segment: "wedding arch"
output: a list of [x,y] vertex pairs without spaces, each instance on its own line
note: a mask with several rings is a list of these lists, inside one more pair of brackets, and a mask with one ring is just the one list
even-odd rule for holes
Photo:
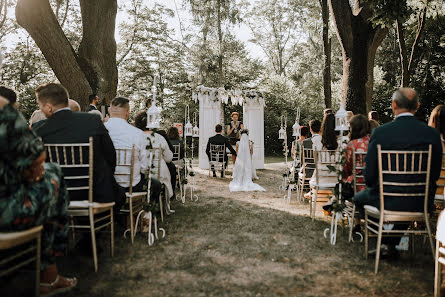
[[203,86],[198,86],[193,93],[193,99],[196,104],[199,100],[199,125],[200,129],[199,144],[199,167],[205,169],[209,168],[208,158],[206,154],[206,148],[209,137],[213,136],[215,133],[214,129],[217,124],[222,124],[225,130],[224,120],[221,116],[221,102],[227,104],[238,105],[243,106],[243,120],[244,128],[249,129],[249,139],[254,142],[253,165],[258,169],[264,169],[264,107],[265,103],[262,93],[255,91],[227,90],[223,88],[210,88]]

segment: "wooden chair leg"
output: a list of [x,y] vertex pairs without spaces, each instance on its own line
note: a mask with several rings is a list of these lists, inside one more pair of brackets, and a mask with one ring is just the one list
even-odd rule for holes
[[[98,270],[98,261],[97,256],[96,241],[95,230],[94,219],[93,214],[90,213],[90,228],[92,244],[93,257],[94,267],[95,272],[99,271]],[[90,211],[91,213],[91,210]]]
[[316,213],[316,205],[318,194],[318,187],[317,189],[316,187],[314,192],[311,196],[312,204],[313,202],[312,212],[311,217],[312,215],[312,221],[314,221]]
[[351,218],[350,223],[348,242],[352,242],[352,235],[353,237],[352,231],[354,227],[355,211],[355,204],[353,204]]
[[114,257],[114,217],[113,208],[111,208],[110,211],[110,217],[111,221],[110,230],[111,234],[110,235],[110,249],[111,257]]
[[426,220],[426,225],[431,248],[433,257],[434,260],[435,257],[435,253],[433,240],[430,224],[428,217]]
[[131,243],[134,244],[134,233],[135,235],[134,228],[134,222],[133,205],[133,200],[131,196],[129,199],[129,207],[130,225],[130,229]]
[[379,224],[379,231],[377,239],[376,253],[375,268],[375,274],[377,274],[378,270],[380,256],[381,244],[383,232],[382,233],[383,228],[382,224]]
[[435,260],[435,266],[434,285],[434,297],[438,297],[440,296],[441,278],[441,263],[439,263],[439,249],[440,245],[439,240],[436,239],[436,243]]
[[159,198],[160,213],[161,217],[161,222],[165,221],[164,220],[164,216],[163,211],[164,213],[163,204],[162,197],[162,193],[160,193]]
[[369,237],[368,228],[368,216],[366,210],[365,211],[365,259],[368,259],[368,247],[369,249],[368,242],[369,238],[367,237]]
[[39,234],[36,239],[36,266],[35,285],[35,296],[40,296],[40,269],[41,245],[41,234]]

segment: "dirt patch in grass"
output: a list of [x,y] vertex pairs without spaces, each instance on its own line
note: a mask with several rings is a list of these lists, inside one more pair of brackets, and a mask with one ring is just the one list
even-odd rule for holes
[[138,234],[134,245],[119,235],[116,239],[116,254],[114,258],[108,258],[108,247],[104,241],[105,252],[99,256],[99,273],[93,273],[92,258],[77,255],[75,250],[70,256],[62,258],[59,266],[64,274],[79,276],[79,287],[64,296],[292,296],[432,296],[434,265],[428,246],[419,242],[415,255],[403,254],[400,259],[393,262],[381,259],[379,275],[373,274],[374,260],[364,260],[364,247],[362,243],[347,243],[347,232],[339,235],[335,246],[330,245],[328,239],[323,238],[323,230],[329,226],[328,219],[319,215],[313,223],[308,216],[308,205],[293,202],[289,205],[283,199],[284,192],[277,191],[281,182],[282,164],[268,164],[265,170],[257,171],[260,178],[258,183],[266,189],[266,193],[229,193],[228,186],[230,179],[209,178],[206,171],[198,171],[197,177],[198,202],[174,203],[175,214],[168,217],[164,225],[168,236],[148,248],[144,234]]

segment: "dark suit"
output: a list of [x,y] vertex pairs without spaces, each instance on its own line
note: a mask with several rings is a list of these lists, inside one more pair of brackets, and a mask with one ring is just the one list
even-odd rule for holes
[[[359,211],[363,214],[363,205],[371,205],[379,208],[378,158],[377,145],[380,144],[383,150],[427,150],[430,143],[432,146],[432,154],[428,203],[429,210],[433,209],[434,194],[436,190],[436,182],[440,175],[442,152],[441,142],[439,132],[414,118],[413,116],[403,116],[397,118],[392,122],[383,125],[374,129],[371,136],[365,161],[366,165],[364,171],[364,175],[367,188],[359,193],[354,197],[354,201]],[[385,210],[413,211],[423,211],[424,207],[424,200],[417,197],[385,197]],[[402,176],[394,176],[394,181],[401,182],[409,182],[414,180],[404,180]]]
[[[227,151],[228,148],[229,150],[232,154],[232,155],[236,156],[236,152],[233,148],[231,144],[229,142],[228,138],[225,137],[219,133],[217,133],[217,134],[209,138],[206,149],[206,153],[209,159],[210,159],[210,144],[217,145],[225,145]],[[228,159],[226,151],[225,150],[224,154],[224,162],[228,163],[227,162]],[[223,161],[223,160],[218,160],[221,162]]]
[[[116,201],[123,198],[115,192],[119,189],[114,179],[114,174],[116,163],[116,154],[114,146],[107,131],[100,118],[95,115],[86,113],[74,112],[70,110],[62,110],[54,114],[49,118],[33,125],[33,130],[43,139],[44,143],[88,143],[89,137],[93,137],[94,162],[93,181],[94,202],[109,202]],[[83,193],[75,193],[78,191],[70,193],[70,200],[82,200],[86,199]]]
[[86,110],[86,112],[89,112],[93,110],[97,110],[97,109],[94,105],[90,104]]

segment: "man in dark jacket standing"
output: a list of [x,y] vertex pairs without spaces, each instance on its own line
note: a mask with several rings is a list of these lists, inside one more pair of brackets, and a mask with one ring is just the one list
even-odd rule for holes
[[[210,161],[210,145],[225,145],[226,149],[229,149],[233,156],[237,155],[231,144],[229,142],[228,138],[224,137],[221,133],[222,133],[222,127],[219,123],[215,127],[215,129],[216,135],[209,138],[207,145],[206,152],[207,155]],[[224,158],[225,166],[227,166],[228,157],[225,150],[224,154]],[[213,177],[216,177],[216,173],[212,164],[211,169],[213,172]],[[224,160],[218,160],[221,162]],[[223,176],[223,173],[221,173],[221,176]]]

